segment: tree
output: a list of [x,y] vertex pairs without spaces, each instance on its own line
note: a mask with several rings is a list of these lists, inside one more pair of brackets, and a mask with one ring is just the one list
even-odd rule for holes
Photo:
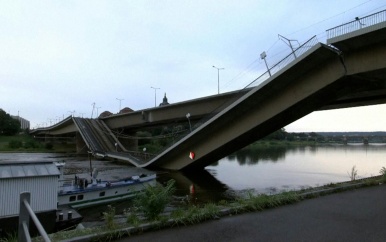
[[263,139],[267,140],[284,140],[286,137],[288,133],[286,132],[284,128],[282,128],[268,135]]
[[1,109],[0,110],[0,135],[13,135],[17,134],[20,130],[20,122],[17,120],[12,118],[11,116]]

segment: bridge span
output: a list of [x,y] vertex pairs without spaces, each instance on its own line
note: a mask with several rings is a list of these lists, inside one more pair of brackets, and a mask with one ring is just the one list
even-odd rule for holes
[[[256,80],[254,86],[239,92],[230,93],[221,97],[222,101],[215,103],[216,97],[212,97],[214,105],[191,118],[200,119],[187,135],[176,141],[160,153],[150,157],[146,157],[146,152],[136,151],[138,155],[126,151],[118,139],[108,140],[109,144],[115,142],[115,147],[106,148],[92,144],[103,137],[86,142],[88,147],[92,150],[102,149],[104,155],[113,158],[125,160],[138,167],[155,167],[174,170],[189,169],[200,169],[220,159],[316,110],[330,109],[386,103],[386,10],[331,29],[327,30],[328,39],[326,44],[320,43],[314,38],[309,40]],[[116,129],[123,123],[127,130],[141,128],[158,123],[176,122],[182,118],[186,121],[185,114],[187,109],[182,109],[178,112],[170,113],[155,112],[150,115],[149,110],[130,114],[102,119],[105,132],[110,132],[105,128]],[[79,130],[86,133],[96,133],[91,130],[85,132],[87,125],[78,124],[83,122],[69,117],[65,126],[52,128],[52,133],[67,129],[68,131]],[[205,101],[197,106],[205,107]],[[170,110],[178,107],[169,106]],[[168,110],[160,108],[156,111]],[[129,119],[130,115],[135,118]],[[82,134],[84,140],[86,135]]]

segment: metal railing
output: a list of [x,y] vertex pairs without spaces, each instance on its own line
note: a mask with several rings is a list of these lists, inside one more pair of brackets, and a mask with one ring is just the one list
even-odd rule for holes
[[327,39],[329,39],[342,35],[358,30],[364,28],[386,21],[386,10],[385,10],[366,16],[362,18],[357,18],[353,21],[346,23],[330,29],[326,30],[327,34]]
[[258,77],[254,80],[246,87],[245,88],[249,87],[256,86],[270,77],[269,73],[270,74],[273,75],[278,72],[292,62],[297,58],[299,57],[318,43],[317,37],[315,36],[314,36],[308,40],[292,52],[291,52],[285,57],[281,60],[268,69],[270,70],[268,71],[267,71]]
[[19,214],[18,235],[18,241],[21,242],[29,242],[31,241],[31,237],[29,231],[29,222],[30,218],[31,218],[40,234],[43,237],[44,241],[50,242],[51,241],[48,236],[46,232],[30,205],[30,198],[31,196],[29,192],[24,192],[20,194],[20,209]]

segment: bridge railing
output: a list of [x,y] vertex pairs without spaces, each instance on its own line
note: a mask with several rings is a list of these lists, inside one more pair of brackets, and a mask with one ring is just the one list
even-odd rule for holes
[[357,30],[375,25],[379,23],[384,22],[386,21],[386,10],[384,10],[379,12],[360,18],[356,18],[356,19],[352,21],[335,27],[330,29],[326,30],[327,34],[327,39],[329,39],[349,33]]
[[31,241],[31,237],[29,231],[29,222],[30,218],[31,218],[42,237],[43,237],[44,241],[49,242],[51,241],[36,215],[32,209],[30,205],[30,198],[31,196],[29,192],[24,192],[20,194],[20,209],[19,214],[18,235],[18,241],[20,242]]
[[285,57],[281,60],[269,68],[269,72],[268,70],[254,80],[249,84],[245,88],[249,87],[256,86],[269,78],[270,76],[275,74],[292,62],[298,57],[302,55],[318,43],[317,37],[315,36],[314,36],[308,40],[292,52],[291,52]]

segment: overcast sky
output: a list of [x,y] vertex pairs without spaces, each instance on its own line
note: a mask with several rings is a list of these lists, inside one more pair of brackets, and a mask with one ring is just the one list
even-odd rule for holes
[[[125,107],[137,110],[154,107],[155,92],[158,106],[166,92],[170,104],[216,94],[218,90],[217,71],[213,66],[225,69],[220,71],[220,93],[243,88],[266,69],[259,54],[266,51],[268,64],[273,64],[290,51],[286,42],[278,38],[278,34],[301,43],[316,35],[320,42],[325,43],[325,30],[341,24],[385,9],[386,3],[382,0],[311,0],[276,0],[258,0],[218,1],[202,0],[104,1],[36,0],[32,1],[0,0],[0,108],[12,115],[19,115],[31,122],[31,128],[52,124],[75,111],[74,116],[90,117],[107,110],[114,113]],[[286,127],[289,132],[324,131],[386,131],[386,104],[376,106],[319,112],[315,112]]]

